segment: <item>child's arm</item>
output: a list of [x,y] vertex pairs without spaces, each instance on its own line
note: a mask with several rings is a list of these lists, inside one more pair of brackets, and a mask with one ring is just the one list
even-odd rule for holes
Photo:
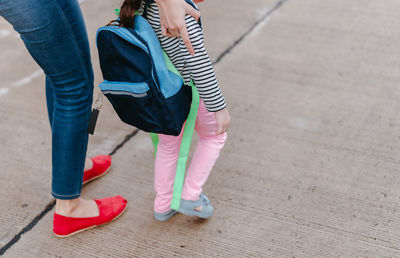
[[222,94],[209,57],[204,46],[204,39],[203,32],[198,22],[188,15],[187,14],[186,20],[189,36],[196,54],[193,56],[188,54],[185,46],[181,43],[181,50],[185,55],[185,59],[187,67],[190,72],[190,76],[193,80],[206,107],[209,112],[214,112],[218,127],[217,134],[222,134],[228,130],[231,118],[226,107],[226,103]]
[[230,119],[229,114],[226,108],[226,104],[221,92],[209,57],[205,49],[203,39],[203,33],[197,21],[189,15],[185,15],[185,19],[189,36],[196,53],[194,56],[191,55],[182,39],[163,36],[160,22],[159,11],[156,4],[151,4],[148,9],[147,16],[146,18],[153,28],[157,35],[163,48],[168,55],[175,66],[183,77],[186,83],[189,83],[190,79],[193,79],[201,97],[208,111],[214,112],[215,117],[219,128],[217,132],[219,134],[225,132],[229,126]]
[[204,42],[203,33],[197,21],[187,14],[186,20],[189,36],[196,53],[194,56],[189,54],[182,40],[180,44],[181,51],[185,58],[186,66],[185,70],[190,71],[190,76],[193,80],[206,107],[209,112],[216,112],[225,108],[226,104],[222,94],[209,57],[204,46]]
[[216,133],[217,135],[226,132],[229,128],[231,120],[229,112],[228,112],[227,108],[225,108],[221,110],[214,113],[216,121],[218,126],[218,130]]

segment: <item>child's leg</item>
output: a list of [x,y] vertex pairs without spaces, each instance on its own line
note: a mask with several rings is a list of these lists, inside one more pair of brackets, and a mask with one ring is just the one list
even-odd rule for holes
[[202,100],[200,102],[196,125],[196,130],[199,136],[199,141],[192,159],[190,167],[187,173],[182,194],[182,199],[194,201],[197,200],[202,192],[202,188],[206,181],[218,157],[220,152],[223,147],[227,137],[226,133],[220,135],[216,135],[217,128],[217,124],[213,113],[207,111]]
[[159,141],[157,153],[155,163],[155,174],[154,185],[156,192],[156,196],[154,204],[154,212],[161,213],[169,211],[173,193],[173,187],[175,176],[177,161],[179,155],[180,145],[183,129],[179,136],[175,136],[165,135],[159,134]]

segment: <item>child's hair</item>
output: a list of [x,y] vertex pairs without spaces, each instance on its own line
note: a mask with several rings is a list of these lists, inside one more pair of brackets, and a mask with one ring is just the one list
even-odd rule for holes
[[114,20],[109,23],[108,25],[110,25],[118,21],[119,25],[119,26],[126,27],[133,27],[135,12],[139,10],[141,6],[142,0],[124,0],[120,9],[119,17],[119,21]]

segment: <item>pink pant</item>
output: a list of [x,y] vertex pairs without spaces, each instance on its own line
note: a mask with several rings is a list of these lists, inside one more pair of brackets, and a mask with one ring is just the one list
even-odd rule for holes
[[[195,128],[196,132],[200,137],[189,168],[187,172],[182,194],[182,198],[186,200],[197,200],[202,191],[202,188],[206,181],[223,147],[227,136],[226,133],[220,135],[216,135],[217,128],[217,124],[213,113],[207,111],[202,100],[200,100],[199,108]],[[159,135],[159,142],[155,164],[155,184],[156,196],[154,206],[154,211],[160,213],[169,211],[172,198],[177,161],[179,154],[182,132],[179,136]]]

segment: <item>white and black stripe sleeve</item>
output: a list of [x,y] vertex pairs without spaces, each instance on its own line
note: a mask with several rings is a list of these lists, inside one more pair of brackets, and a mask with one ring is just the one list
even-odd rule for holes
[[147,14],[147,20],[153,28],[160,41],[162,47],[184,79],[185,83],[189,83],[192,78],[206,107],[209,112],[216,112],[226,107],[226,103],[222,94],[209,57],[204,46],[204,39],[203,32],[199,24],[192,16],[188,15],[185,16],[189,36],[196,54],[192,56],[187,49],[181,38],[172,38],[162,36],[159,13],[157,5],[154,3],[148,7]]

